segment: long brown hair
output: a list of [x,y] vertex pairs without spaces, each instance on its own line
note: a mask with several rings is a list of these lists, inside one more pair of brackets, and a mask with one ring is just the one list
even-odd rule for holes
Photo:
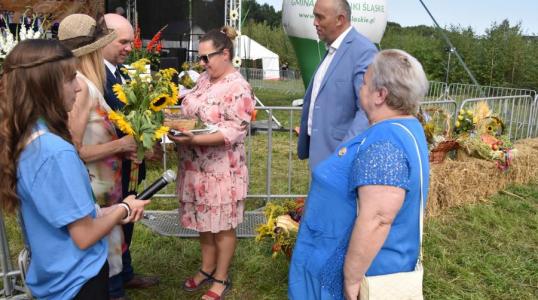
[[0,81],[0,144],[3,148],[0,152],[0,199],[3,210],[9,212],[14,212],[19,205],[19,200],[16,192],[18,160],[35,125],[40,117],[44,120],[50,132],[58,135],[70,143],[71,137],[67,125],[68,114],[64,106],[63,91],[63,85],[69,76],[75,72],[75,60],[72,52],[55,40],[33,40],[29,39],[19,43],[8,55],[5,60]]

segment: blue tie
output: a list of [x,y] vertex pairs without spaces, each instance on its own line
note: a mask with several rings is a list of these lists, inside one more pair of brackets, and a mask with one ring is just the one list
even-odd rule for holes
[[114,73],[116,80],[117,83],[121,84],[123,83],[122,78],[120,71],[119,65],[116,69],[115,73]]

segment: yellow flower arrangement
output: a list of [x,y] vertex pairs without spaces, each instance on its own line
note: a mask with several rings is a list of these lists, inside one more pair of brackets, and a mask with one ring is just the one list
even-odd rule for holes
[[154,139],[156,139],[156,140],[161,138],[166,134],[167,134],[170,128],[166,126],[162,126],[155,131]]
[[138,143],[137,154],[137,159],[142,160],[146,151],[150,150],[158,139],[168,132],[169,128],[163,125],[164,119],[162,109],[175,104],[178,96],[177,87],[171,80],[173,76],[177,71],[173,69],[165,69],[153,74],[147,73],[146,65],[150,61],[144,58],[132,63],[129,74],[131,78],[130,82],[122,85],[114,85],[113,90],[118,99],[126,105],[120,111],[110,112],[108,116],[111,121],[124,133],[133,136]]
[[114,84],[112,88],[114,93],[117,97],[122,103],[127,104],[128,101],[124,91],[123,90],[121,85],[119,84]]
[[172,97],[163,93],[159,95],[150,101],[150,107],[153,111],[158,112],[162,110],[164,108],[174,104],[175,101],[174,101]]
[[288,200],[278,203],[272,202],[267,204],[264,211],[267,221],[265,224],[260,224],[256,230],[258,234],[255,239],[256,242],[260,242],[265,239],[273,240],[271,249],[273,258],[277,257],[279,253],[284,253],[289,259],[291,256],[291,252],[295,244],[299,228],[299,224],[303,214],[304,208],[304,198],[299,198],[295,200]]
[[462,150],[469,155],[483,159],[495,161],[499,169],[506,171],[510,166],[513,158],[516,152],[508,137],[504,133],[505,126],[501,118],[493,113],[490,109],[487,101],[481,101],[469,109],[460,111],[458,118],[463,117],[463,120],[459,127],[456,121],[456,131],[460,127],[458,142]]

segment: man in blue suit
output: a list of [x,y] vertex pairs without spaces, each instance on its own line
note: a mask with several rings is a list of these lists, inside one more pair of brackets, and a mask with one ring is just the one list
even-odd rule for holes
[[[104,97],[109,106],[114,110],[121,109],[124,104],[118,100],[112,90],[113,84],[122,84],[128,79],[128,75],[122,73],[121,68],[132,49],[131,44],[134,38],[134,30],[128,20],[121,16],[116,14],[106,14],[105,19],[106,23],[109,28],[115,30],[117,38],[108,45],[104,47],[102,51],[107,75]],[[135,275],[131,262],[131,257],[129,248],[134,228],[133,222],[123,225],[125,241],[127,247],[122,256],[123,269],[121,273],[109,278],[109,292],[111,299],[115,299],[119,300],[128,299],[125,294],[124,288],[143,288],[152,286],[159,283],[159,277],[149,276]],[[135,192],[129,190],[129,184],[132,160],[127,159],[122,160],[122,189],[124,197]],[[145,178],[145,165],[143,161],[139,167],[139,172],[138,176],[139,182]],[[124,135],[118,129],[118,135]]]
[[321,161],[329,156],[339,144],[355,136],[365,130],[368,126],[368,121],[364,112],[359,103],[359,91],[363,81],[363,76],[377,51],[376,47],[365,37],[356,31],[350,24],[351,10],[349,4],[346,0],[318,0],[314,7],[314,25],[320,39],[327,44],[328,49],[327,53],[317,69],[305,93],[299,134],[298,149],[298,158],[303,159],[309,158],[309,165],[311,170]]

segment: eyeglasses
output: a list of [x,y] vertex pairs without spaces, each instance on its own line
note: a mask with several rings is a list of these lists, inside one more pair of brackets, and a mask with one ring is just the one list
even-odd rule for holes
[[199,56],[198,60],[201,61],[202,61],[206,64],[208,63],[210,58],[215,55],[219,54],[223,52],[222,48],[221,50],[216,51],[208,54],[207,55],[203,55]]

